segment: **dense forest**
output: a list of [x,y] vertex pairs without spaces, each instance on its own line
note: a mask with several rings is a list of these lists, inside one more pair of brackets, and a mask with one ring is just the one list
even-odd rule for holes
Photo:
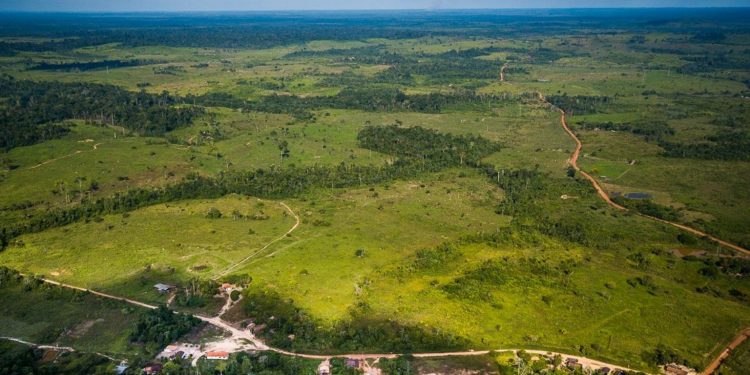
[[0,148],[6,149],[32,144],[64,135],[67,131],[65,120],[78,119],[121,126],[142,135],[161,135],[170,130],[190,124],[196,116],[203,113],[203,109],[195,107],[175,107],[179,100],[165,92],[159,95],[148,94],[144,92],[134,93],[114,86],[86,83],[65,83],[50,81],[40,82],[3,77],[0,80],[0,98],[4,105],[0,106]]
[[499,145],[479,136],[455,136],[448,134],[441,134],[434,130],[425,129],[420,127],[400,127],[392,124],[391,126],[372,126],[364,128],[358,135],[358,141],[361,147],[404,158],[415,158],[424,162],[436,163],[448,166],[462,165],[466,162],[477,163],[482,158],[501,149]]

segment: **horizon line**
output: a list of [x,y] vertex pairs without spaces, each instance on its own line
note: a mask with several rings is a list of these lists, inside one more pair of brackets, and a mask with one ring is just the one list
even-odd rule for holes
[[44,14],[137,14],[160,13],[261,13],[284,12],[388,12],[411,11],[439,12],[462,11],[518,11],[541,10],[637,10],[641,9],[654,10],[689,10],[712,9],[750,9],[750,5],[685,6],[629,6],[607,7],[511,7],[485,8],[441,8],[437,9],[431,8],[339,8],[301,9],[220,9],[208,10],[196,9],[174,10],[82,10],[38,10],[16,9],[0,9],[0,13],[21,13]]

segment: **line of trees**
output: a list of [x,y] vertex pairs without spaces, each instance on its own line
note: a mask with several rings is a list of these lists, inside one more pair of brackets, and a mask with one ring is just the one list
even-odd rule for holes
[[666,136],[670,136],[675,134],[675,130],[663,121],[647,121],[628,122],[624,123],[602,122],[591,122],[583,121],[574,125],[576,129],[585,130],[596,130],[594,129],[606,130],[625,131],[642,137],[648,141],[661,141]]
[[113,69],[118,68],[138,66],[143,65],[158,64],[158,61],[148,60],[121,60],[108,60],[84,62],[53,63],[51,62],[42,62],[33,66],[28,70],[53,71],[86,71],[111,68]]
[[545,98],[552,104],[570,114],[576,114],[581,115],[599,113],[605,112],[608,104],[612,102],[612,98],[605,96],[585,96],[581,95],[575,96],[569,96],[564,94],[560,95],[549,96]]
[[300,120],[309,120],[313,118],[311,111],[325,108],[344,109],[354,109],[368,111],[388,112],[409,111],[428,113],[439,113],[446,109],[458,106],[480,109],[487,109],[489,105],[516,99],[514,97],[479,94],[466,90],[458,90],[452,93],[437,93],[409,95],[396,88],[371,87],[362,89],[356,88],[347,88],[332,96],[317,96],[303,97],[288,95],[270,95],[255,101],[245,101],[225,93],[211,93],[198,96],[189,96],[185,98],[187,102],[208,106],[217,106],[242,109],[246,111],[253,111],[290,114]]

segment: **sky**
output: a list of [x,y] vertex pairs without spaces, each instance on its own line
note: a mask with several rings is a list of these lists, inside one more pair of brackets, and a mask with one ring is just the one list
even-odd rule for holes
[[750,6],[750,0],[0,0],[0,11],[85,12],[138,12],[161,11],[255,11],[282,10],[340,10],[395,9],[464,9],[517,8],[603,8],[638,7],[717,7]]

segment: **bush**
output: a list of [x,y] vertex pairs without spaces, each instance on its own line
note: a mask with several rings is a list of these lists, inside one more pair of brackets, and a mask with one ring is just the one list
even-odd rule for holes
[[222,214],[217,208],[213,207],[211,208],[210,208],[206,215],[207,218],[212,219],[217,219],[222,217],[223,216]]

